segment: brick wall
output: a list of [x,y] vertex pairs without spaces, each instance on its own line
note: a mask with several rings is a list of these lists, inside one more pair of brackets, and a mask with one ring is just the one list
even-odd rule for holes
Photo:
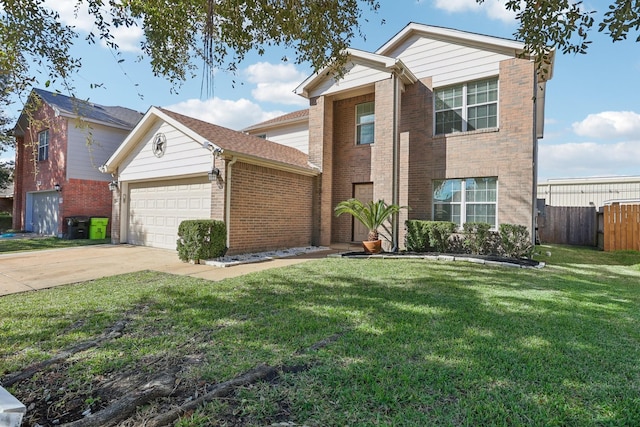
[[[353,186],[358,183],[368,183],[372,181],[372,145],[356,145],[356,133],[355,125],[356,105],[366,102],[376,101],[375,94],[373,93],[346,99],[335,101],[333,107],[334,118],[333,141],[333,162],[332,191],[330,200],[322,201],[330,207],[325,214],[333,216],[333,210],[338,202],[354,197]],[[351,240],[352,232],[352,218],[347,214],[333,219],[333,225],[331,235],[331,242],[346,242]],[[378,129],[376,125],[374,141],[378,141]],[[376,115],[378,114],[376,104]]]
[[[101,181],[94,181],[71,179],[62,184],[61,194],[63,201],[60,205],[60,217],[63,223],[62,232],[66,234],[67,230],[65,218],[71,216],[78,216],[99,217],[108,218],[110,223],[112,219],[112,193],[108,187],[108,183]],[[107,226],[107,233],[110,233],[111,227]]]
[[[499,129],[462,133],[444,136],[433,136],[433,103],[432,82],[429,77],[406,87],[402,94],[399,129],[400,139],[400,178],[399,188],[400,202],[412,208],[401,218],[432,219],[432,183],[433,179],[481,177],[498,177],[498,221],[532,226],[534,115],[533,87],[534,65],[527,60],[511,59],[501,62],[499,72]],[[345,216],[328,220],[336,203],[353,196],[353,185],[357,183],[374,182],[374,199],[384,199],[391,203],[392,191],[392,140],[393,85],[390,79],[377,82],[373,93],[332,102],[322,97],[312,101],[310,112],[310,157],[321,160],[323,167],[321,212],[323,224],[331,224],[330,240],[337,243],[349,241],[351,236],[351,219]],[[355,141],[355,104],[373,100],[376,104],[376,142],[370,146],[356,146]],[[333,105],[332,134],[327,137],[327,128],[323,128],[322,114],[330,111],[328,105]],[[331,162],[327,160],[327,146],[331,148]],[[330,184],[331,192],[325,189]],[[402,237],[398,242],[403,246]]]
[[[65,165],[67,148],[67,139],[66,139],[68,123],[66,119],[61,117],[56,117],[54,112],[47,104],[42,104],[40,108],[33,113],[33,123],[25,130],[25,134],[16,138],[16,164],[14,181],[15,185],[15,195],[13,217],[13,228],[20,230],[25,229],[26,209],[26,192],[51,191],[56,183],[64,188],[66,184],[66,169]],[[38,147],[38,136],[40,132],[49,129],[49,148],[48,159],[44,161],[37,161]],[[59,214],[59,233],[62,233],[62,216]]]
[[313,219],[312,204],[315,178],[238,162],[232,166],[231,193],[230,243],[229,254],[253,252],[304,246],[312,244]]

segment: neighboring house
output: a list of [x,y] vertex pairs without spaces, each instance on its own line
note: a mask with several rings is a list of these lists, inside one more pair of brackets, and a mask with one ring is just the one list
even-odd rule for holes
[[66,218],[72,216],[88,216],[111,217],[111,193],[108,187],[109,177],[99,172],[99,168],[117,148],[142,116],[138,111],[116,106],[104,106],[35,88],[31,93],[14,129],[16,140],[16,160],[14,176],[15,192],[13,214],[13,228],[48,235],[62,236],[67,230]]
[[13,183],[7,186],[7,188],[0,188],[0,213],[13,213],[13,197],[14,187]]
[[252,126],[243,129],[243,132],[298,149],[308,155],[309,143],[309,110],[305,109],[292,112]]
[[640,176],[616,176],[612,177],[596,177],[561,179],[550,179],[538,184],[537,191],[539,199],[543,200],[545,205],[554,206],[585,207],[592,206],[598,209],[610,202],[640,201]]
[[151,107],[101,170],[115,176],[112,233],[113,243],[127,243],[171,249],[175,249],[179,224],[182,220],[211,218],[225,221],[227,228],[227,245],[229,254],[311,245],[318,220],[312,216],[319,170],[308,163],[308,155],[296,149],[208,123],[163,109]]
[[6,186],[8,187],[0,190],[0,213],[6,212],[11,214],[13,211],[13,197],[14,187],[13,183]]
[[[405,219],[448,220],[461,224],[474,221],[488,222],[496,228],[501,222],[525,225],[532,236],[534,231],[537,176],[537,140],[543,136],[546,83],[552,77],[554,52],[550,50],[546,68],[539,70],[532,59],[525,55],[524,44],[510,40],[443,28],[411,23],[374,53],[351,49],[343,78],[335,79],[329,68],[321,70],[304,81],[295,91],[310,101],[307,120],[309,161],[321,168],[318,199],[314,205],[313,216],[319,218],[317,244],[326,245],[332,243],[365,240],[367,232],[348,216],[334,217],[333,210],[338,202],[353,197],[366,201],[379,199],[411,207],[399,215],[393,226],[392,247],[402,247],[404,238],[403,224]],[[282,125],[296,118],[295,134],[302,137],[304,113],[296,112],[293,117],[285,116],[244,129],[253,134],[261,134],[287,144]]]

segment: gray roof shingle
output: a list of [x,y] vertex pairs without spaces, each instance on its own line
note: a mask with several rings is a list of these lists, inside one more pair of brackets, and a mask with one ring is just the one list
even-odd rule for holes
[[34,93],[38,96],[45,102],[59,110],[64,115],[74,117],[81,117],[91,121],[95,121],[120,127],[131,129],[136,125],[143,115],[142,113],[128,108],[117,106],[105,106],[87,101],[67,96],[60,93],[54,93],[40,89],[33,89]]

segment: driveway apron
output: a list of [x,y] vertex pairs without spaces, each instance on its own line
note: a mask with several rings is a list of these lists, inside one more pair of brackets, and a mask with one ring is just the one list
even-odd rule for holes
[[290,265],[325,256],[332,251],[321,252],[305,255],[276,259],[259,263],[245,264],[222,268],[181,262],[176,251],[148,247],[128,245],[97,245],[50,250],[0,254],[0,296],[9,294],[36,290],[102,278],[109,276],[146,270],[150,270],[194,277],[210,280],[220,280],[266,269]]

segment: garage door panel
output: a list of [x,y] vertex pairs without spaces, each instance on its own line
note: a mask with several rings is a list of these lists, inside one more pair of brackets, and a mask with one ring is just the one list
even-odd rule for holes
[[177,232],[180,221],[187,219],[197,219],[210,218],[211,190],[211,185],[206,178],[173,181],[169,183],[159,182],[129,184],[129,218],[128,243],[171,249],[176,249]]

